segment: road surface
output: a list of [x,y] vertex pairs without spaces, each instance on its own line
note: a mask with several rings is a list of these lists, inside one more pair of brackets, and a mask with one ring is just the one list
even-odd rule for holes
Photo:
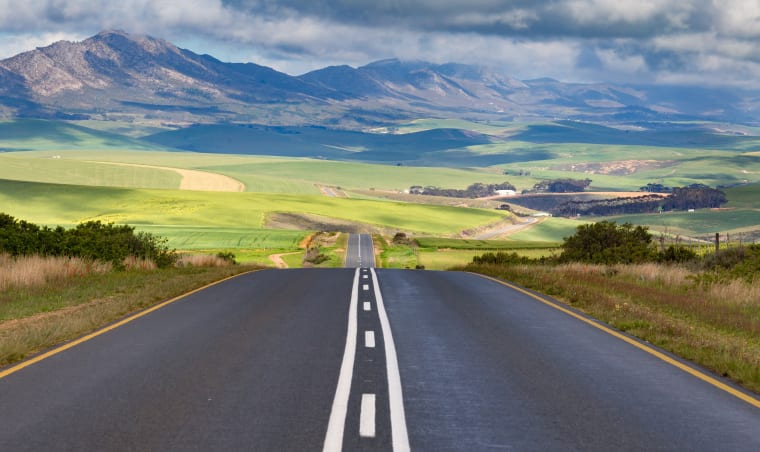
[[534,297],[491,280],[467,273],[372,269],[368,257],[369,236],[351,237],[346,269],[267,270],[243,275],[193,294],[31,365],[6,369],[0,379],[0,450],[145,450],[168,451],[205,450],[315,451],[324,450],[422,450],[426,451],[551,450],[607,451],[611,450],[760,451],[760,407],[756,398],[731,387],[718,388],[726,382],[687,366],[688,372],[599,328]]
[[345,268],[355,268],[359,267],[364,268],[368,268],[375,267],[375,260],[373,243],[370,235],[364,234],[351,234],[349,237],[349,241],[346,256]]

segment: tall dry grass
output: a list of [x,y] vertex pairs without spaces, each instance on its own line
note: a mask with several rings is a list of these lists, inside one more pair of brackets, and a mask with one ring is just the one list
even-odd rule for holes
[[176,265],[180,267],[185,267],[189,266],[196,267],[224,267],[232,265],[231,261],[215,255],[209,255],[195,254],[191,255],[187,254],[185,255],[181,255]]
[[[56,283],[71,278],[82,277],[93,274],[104,274],[113,270],[113,265],[109,263],[73,257],[31,256],[14,257],[7,254],[0,254],[0,291],[16,288],[22,288],[37,287]],[[177,266],[208,267],[225,267],[231,265],[230,261],[214,255],[183,255],[177,263]],[[126,270],[153,270],[158,269],[156,263],[149,259],[129,257],[124,260],[123,265]]]
[[45,257],[39,256],[13,257],[7,254],[0,254],[0,291],[16,288],[32,287],[44,285],[62,281],[68,278],[81,277],[93,274],[102,274],[112,271],[112,265],[108,263],[77,258],[61,257]]

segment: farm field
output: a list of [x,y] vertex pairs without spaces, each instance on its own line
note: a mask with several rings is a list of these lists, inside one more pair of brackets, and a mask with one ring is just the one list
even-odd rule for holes
[[[143,188],[179,188],[180,178],[176,173],[163,169],[134,166],[106,165],[97,162],[120,163],[168,168],[191,169],[226,175],[242,182],[248,192],[259,192],[305,194],[320,194],[317,185],[339,186],[346,189],[371,189],[403,191],[413,185],[430,185],[451,188],[465,188],[474,182],[501,183],[508,179],[497,170],[418,167],[331,161],[303,158],[240,156],[183,152],[107,151],[65,151],[33,151],[0,153],[0,178],[55,183]],[[511,177],[515,182],[523,178]]]
[[7,214],[39,224],[60,225],[73,225],[86,221],[98,221],[130,224],[134,226],[185,226],[213,228],[263,229],[268,215],[279,212],[316,215],[370,226],[430,234],[448,235],[501,220],[508,214],[492,210],[474,209],[366,200],[356,200],[319,196],[272,194],[203,192],[192,191],[103,188],[8,181],[0,181],[0,203]]
[[[496,222],[505,215],[492,210],[500,202],[405,195],[400,192],[412,185],[464,188],[474,182],[493,183],[510,182],[522,191],[544,178],[590,178],[593,191],[634,191],[651,182],[674,186],[702,183],[710,185],[760,182],[760,142],[757,138],[685,131],[634,133],[587,124],[564,122],[535,124],[501,123],[480,124],[459,120],[421,119],[391,128],[359,133],[304,128],[270,133],[260,127],[254,131],[274,147],[278,136],[299,140],[304,157],[255,155],[180,151],[144,139],[158,132],[180,143],[183,136],[163,127],[122,122],[17,120],[0,122],[0,201],[9,214],[39,223],[70,226],[88,220],[130,224],[166,237],[174,248],[189,250],[214,250],[235,249],[252,261],[267,262],[266,250],[292,251],[295,237],[310,230],[358,224],[375,231],[403,230],[414,234],[452,236],[458,232]],[[727,189],[729,209],[613,217],[615,221],[646,225],[655,233],[705,238],[717,231],[756,239],[760,233],[760,183]],[[514,242],[562,242],[581,222],[602,220],[596,217],[577,220],[550,218],[508,236]],[[245,194],[180,191],[184,177],[175,170],[191,170],[226,176],[244,184]],[[415,151],[414,140],[442,140],[458,129],[489,137],[490,142],[457,147],[470,138],[453,133],[452,149],[443,149],[441,142],[430,142]],[[403,164],[384,162],[359,144],[402,143],[404,147],[394,151]],[[331,144],[318,141],[309,155],[308,137],[337,140],[354,145],[334,149],[348,160],[312,158]],[[341,187],[335,192],[352,200],[325,197],[319,187]],[[201,128],[193,132],[211,141],[215,128]],[[281,238],[269,230],[291,226],[303,231],[283,231]],[[406,141],[387,138],[395,134],[415,134]],[[246,135],[248,127],[219,127]],[[370,161],[353,160],[367,150]],[[461,209],[465,204],[485,209]]]

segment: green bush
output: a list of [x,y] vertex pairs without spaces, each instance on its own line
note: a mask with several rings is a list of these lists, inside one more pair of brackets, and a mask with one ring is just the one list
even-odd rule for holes
[[494,264],[501,265],[530,263],[531,259],[524,256],[520,256],[515,252],[510,253],[504,252],[499,252],[495,253],[491,252],[487,252],[480,256],[473,257],[473,264]]
[[652,236],[648,231],[648,227],[634,226],[628,223],[621,225],[608,221],[603,221],[597,223],[585,224],[578,227],[575,235],[565,238],[562,248],[563,250],[559,258],[561,262],[582,262],[598,264],[624,264],[648,262],[656,260],[657,254],[652,244]]
[[669,247],[659,254],[658,259],[660,262],[667,263],[680,263],[693,262],[697,260],[697,254],[691,249],[684,246],[678,246],[670,245]]
[[173,265],[177,258],[176,253],[167,246],[167,240],[145,232],[135,233],[133,226],[124,225],[104,224],[97,220],[79,224],[75,228],[67,230],[59,226],[53,229],[46,226],[41,227],[23,220],[18,220],[8,214],[0,213],[0,251],[16,256],[32,255],[80,257],[114,263],[117,268],[121,268],[125,259],[129,256],[153,260],[160,269]]

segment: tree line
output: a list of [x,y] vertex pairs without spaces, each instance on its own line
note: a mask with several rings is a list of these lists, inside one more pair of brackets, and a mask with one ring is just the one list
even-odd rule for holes
[[169,267],[177,261],[177,254],[167,246],[167,239],[143,232],[136,233],[134,227],[123,225],[106,224],[99,221],[91,221],[82,223],[71,229],[66,229],[60,226],[53,228],[38,225],[22,220],[17,219],[5,213],[0,213],[0,251],[15,256],[28,256],[32,255],[78,257],[114,263],[115,268],[121,268],[125,259],[130,256],[154,261],[158,267]]
[[563,203],[552,209],[552,214],[571,217],[579,215],[590,216],[602,216],[647,213],[653,213],[662,211],[695,209],[704,208],[716,208],[726,203],[727,199],[723,191],[700,184],[695,184],[685,187],[669,188],[671,194],[667,196],[652,194],[629,198],[617,198],[585,201],[571,200]]
[[410,187],[409,194],[422,194],[434,196],[441,196],[459,198],[477,198],[497,195],[497,190],[516,190],[515,186],[508,182],[496,184],[486,184],[477,182],[472,184],[463,190],[459,189],[441,188],[433,186],[424,186],[415,185]]

